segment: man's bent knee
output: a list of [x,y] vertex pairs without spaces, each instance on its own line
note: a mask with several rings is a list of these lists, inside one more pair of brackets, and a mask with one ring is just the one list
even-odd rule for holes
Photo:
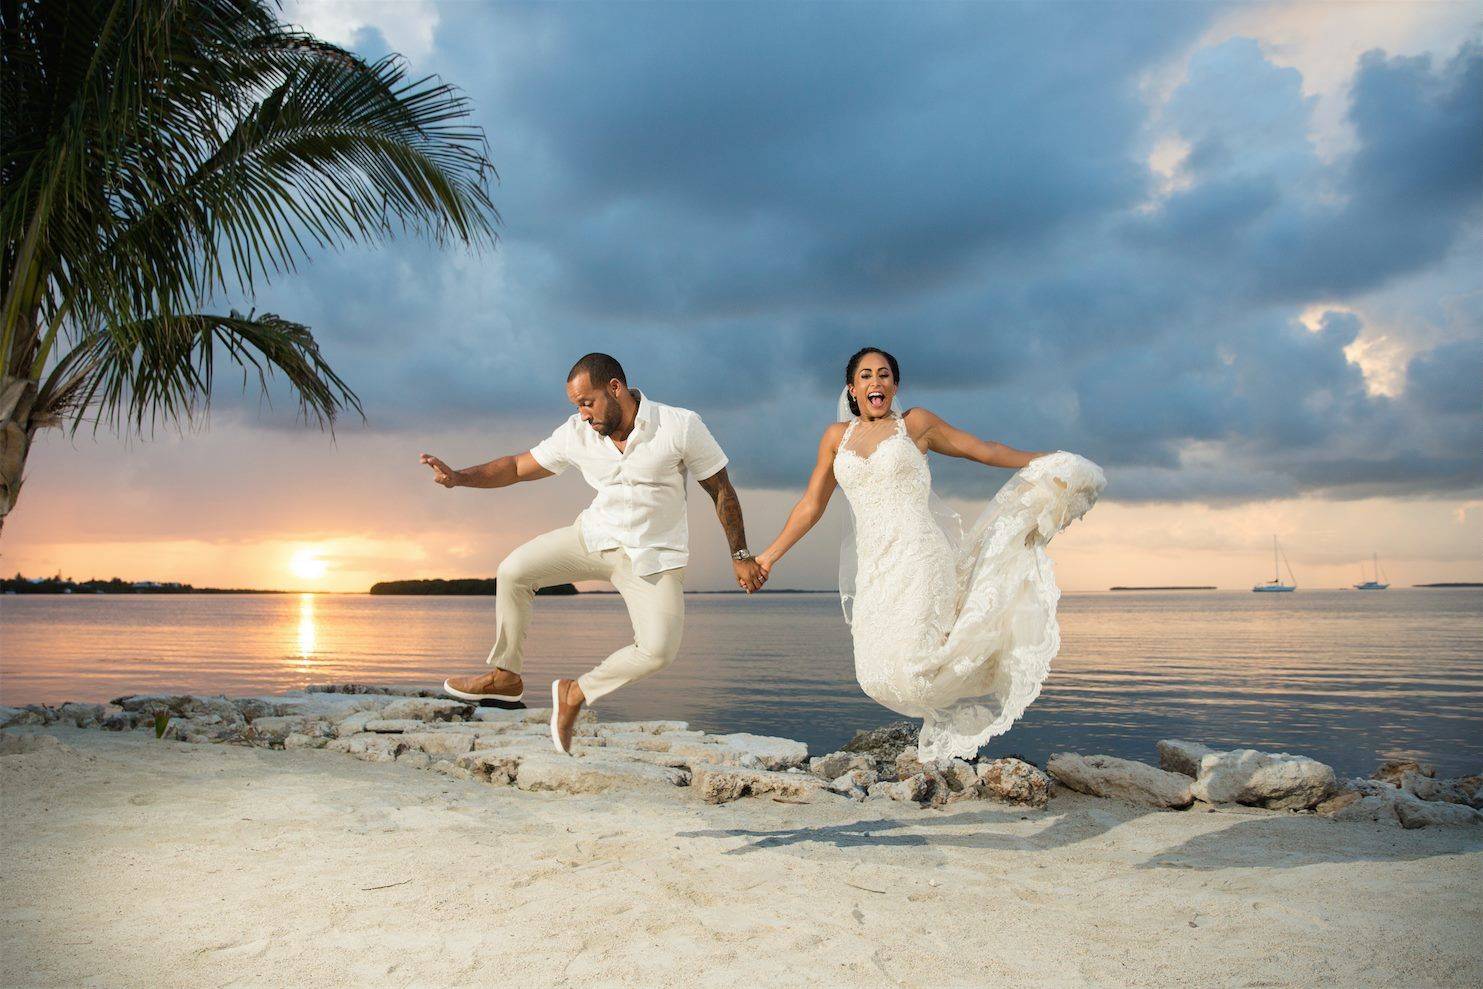
[[643,667],[646,674],[657,672],[665,668],[673,662],[679,652],[680,640],[679,635],[659,635],[645,638],[635,643],[636,658]]
[[505,558],[497,568],[496,577],[500,584],[511,587],[529,587],[533,588],[536,581],[534,574],[533,562],[522,556],[518,550]]

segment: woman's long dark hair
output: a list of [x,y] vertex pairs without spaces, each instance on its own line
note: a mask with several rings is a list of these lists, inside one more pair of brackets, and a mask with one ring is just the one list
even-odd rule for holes
[[[901,379],[898,362],[894,356],[878,347],[864,347],[850,357],[846,369],[846,385],[853,384],[853,376],[856,371],[861,360],[868,354],[878,354],[887,360],[894,379],[899,385]],[[861,411],[853,394],[847,394],[847,403],[853,415],[859,416]]]

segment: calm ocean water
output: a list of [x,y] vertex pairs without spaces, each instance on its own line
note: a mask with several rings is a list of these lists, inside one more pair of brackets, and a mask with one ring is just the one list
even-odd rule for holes
[[[1020,753],[1041,764],[1052,751],[1100,752],[1152,761],[1156,739],[1170,737],[1303,753],[1330,763],[1342,774],[1367,774],[1379,758],[1405,756],[1437,762],[1447,775],[1483,771],[1483,592],[1469,589],[1394,589],[1376,593],[1306,590],[1290,595],[1213,592],[1067,594],[1061,604],[1063,646],[1044,691],[1021,722],[986,748],[990,754]],[[493,632],[493,599],[296,595],[255,596],[7,596],[0,599],[0,703],[102,701],[129,692],[273,693],[327,681],[433,683],[447,674],[480,670]],[[858,730],[896,719],[857,690],[847,630],[833,594],[760,596],[690,595],[683,653],[670,669],[608,698],[599,711],[604,719],[675,718],[707,730],[776,734],[805,740],[813,753],[830,752]],[[615,594],[538,599],[527,651],[527,694],[537,705],[550,677],[582,673],[630,635],[623,603]]]

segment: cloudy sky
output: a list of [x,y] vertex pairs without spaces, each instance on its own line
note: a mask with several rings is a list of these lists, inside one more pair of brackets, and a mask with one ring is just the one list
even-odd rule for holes
[[[1073,449],[1102,463],[1111,482],[1104,503],[1052,547],[1065,588],[1182,581],[1240,587],[1270,575],[1270,536],[1279,534],[1304,586],[1347,585],[1373,550],[1399,583],[1483,577],[1483,4],[700,4],[544,5],[306,0],[287,6],[284,17],[373,58],[393,51],[468,91],[500,172],[501,245],[480,257],[411,242],[326,256],[261,293],[255,305],[311,325],[367,410],[329,435],[294,424],[291,403],[224,388],[205,427],[144,442],[51,434],[41,440],[3,544],[7,570],[353,591],[387,577],[490,575],[514,544],[573,518],[591,495],[575,475],[501,492],[443,491],[416,462],[428,450],[462,466],[529,447],[565,416],[564,372],[583,351],[612,351],[654,398],[699,410],[731,457],[755,549],[769,542],[804,482],[821,429],[831,420],[846,357],[864,343],[888,348],[902,361],[904,398],[978,434],[1029,449]],[[831,587],[839,532],[831,518],[778,569],[775,586]],[[723,541],[698,488],[692,491],[693,587],[727,586]],[[1003,482],[1003,471],[934,462],[938,485],[969,512]]]

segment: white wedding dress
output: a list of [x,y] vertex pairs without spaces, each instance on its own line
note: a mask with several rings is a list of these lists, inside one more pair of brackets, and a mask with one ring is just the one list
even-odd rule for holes
[[971,758],[988,739],[1007,731],[1039,693],[1060,643],[1056,612],[1059,592],[1045,547],[1053,536],[1090,509],[1107,482],[1099,466],[1064,450],[1037,458],[1007,481],[975,523],[963,532],[934,512],[930,469],[898,413],[877,421],[850,421],[835,457],[834,472],[854,514],[855,586],[841,586],[852,628],[857,678],[866,694],[892,710],[924,721],[918,744],[919,759]]

